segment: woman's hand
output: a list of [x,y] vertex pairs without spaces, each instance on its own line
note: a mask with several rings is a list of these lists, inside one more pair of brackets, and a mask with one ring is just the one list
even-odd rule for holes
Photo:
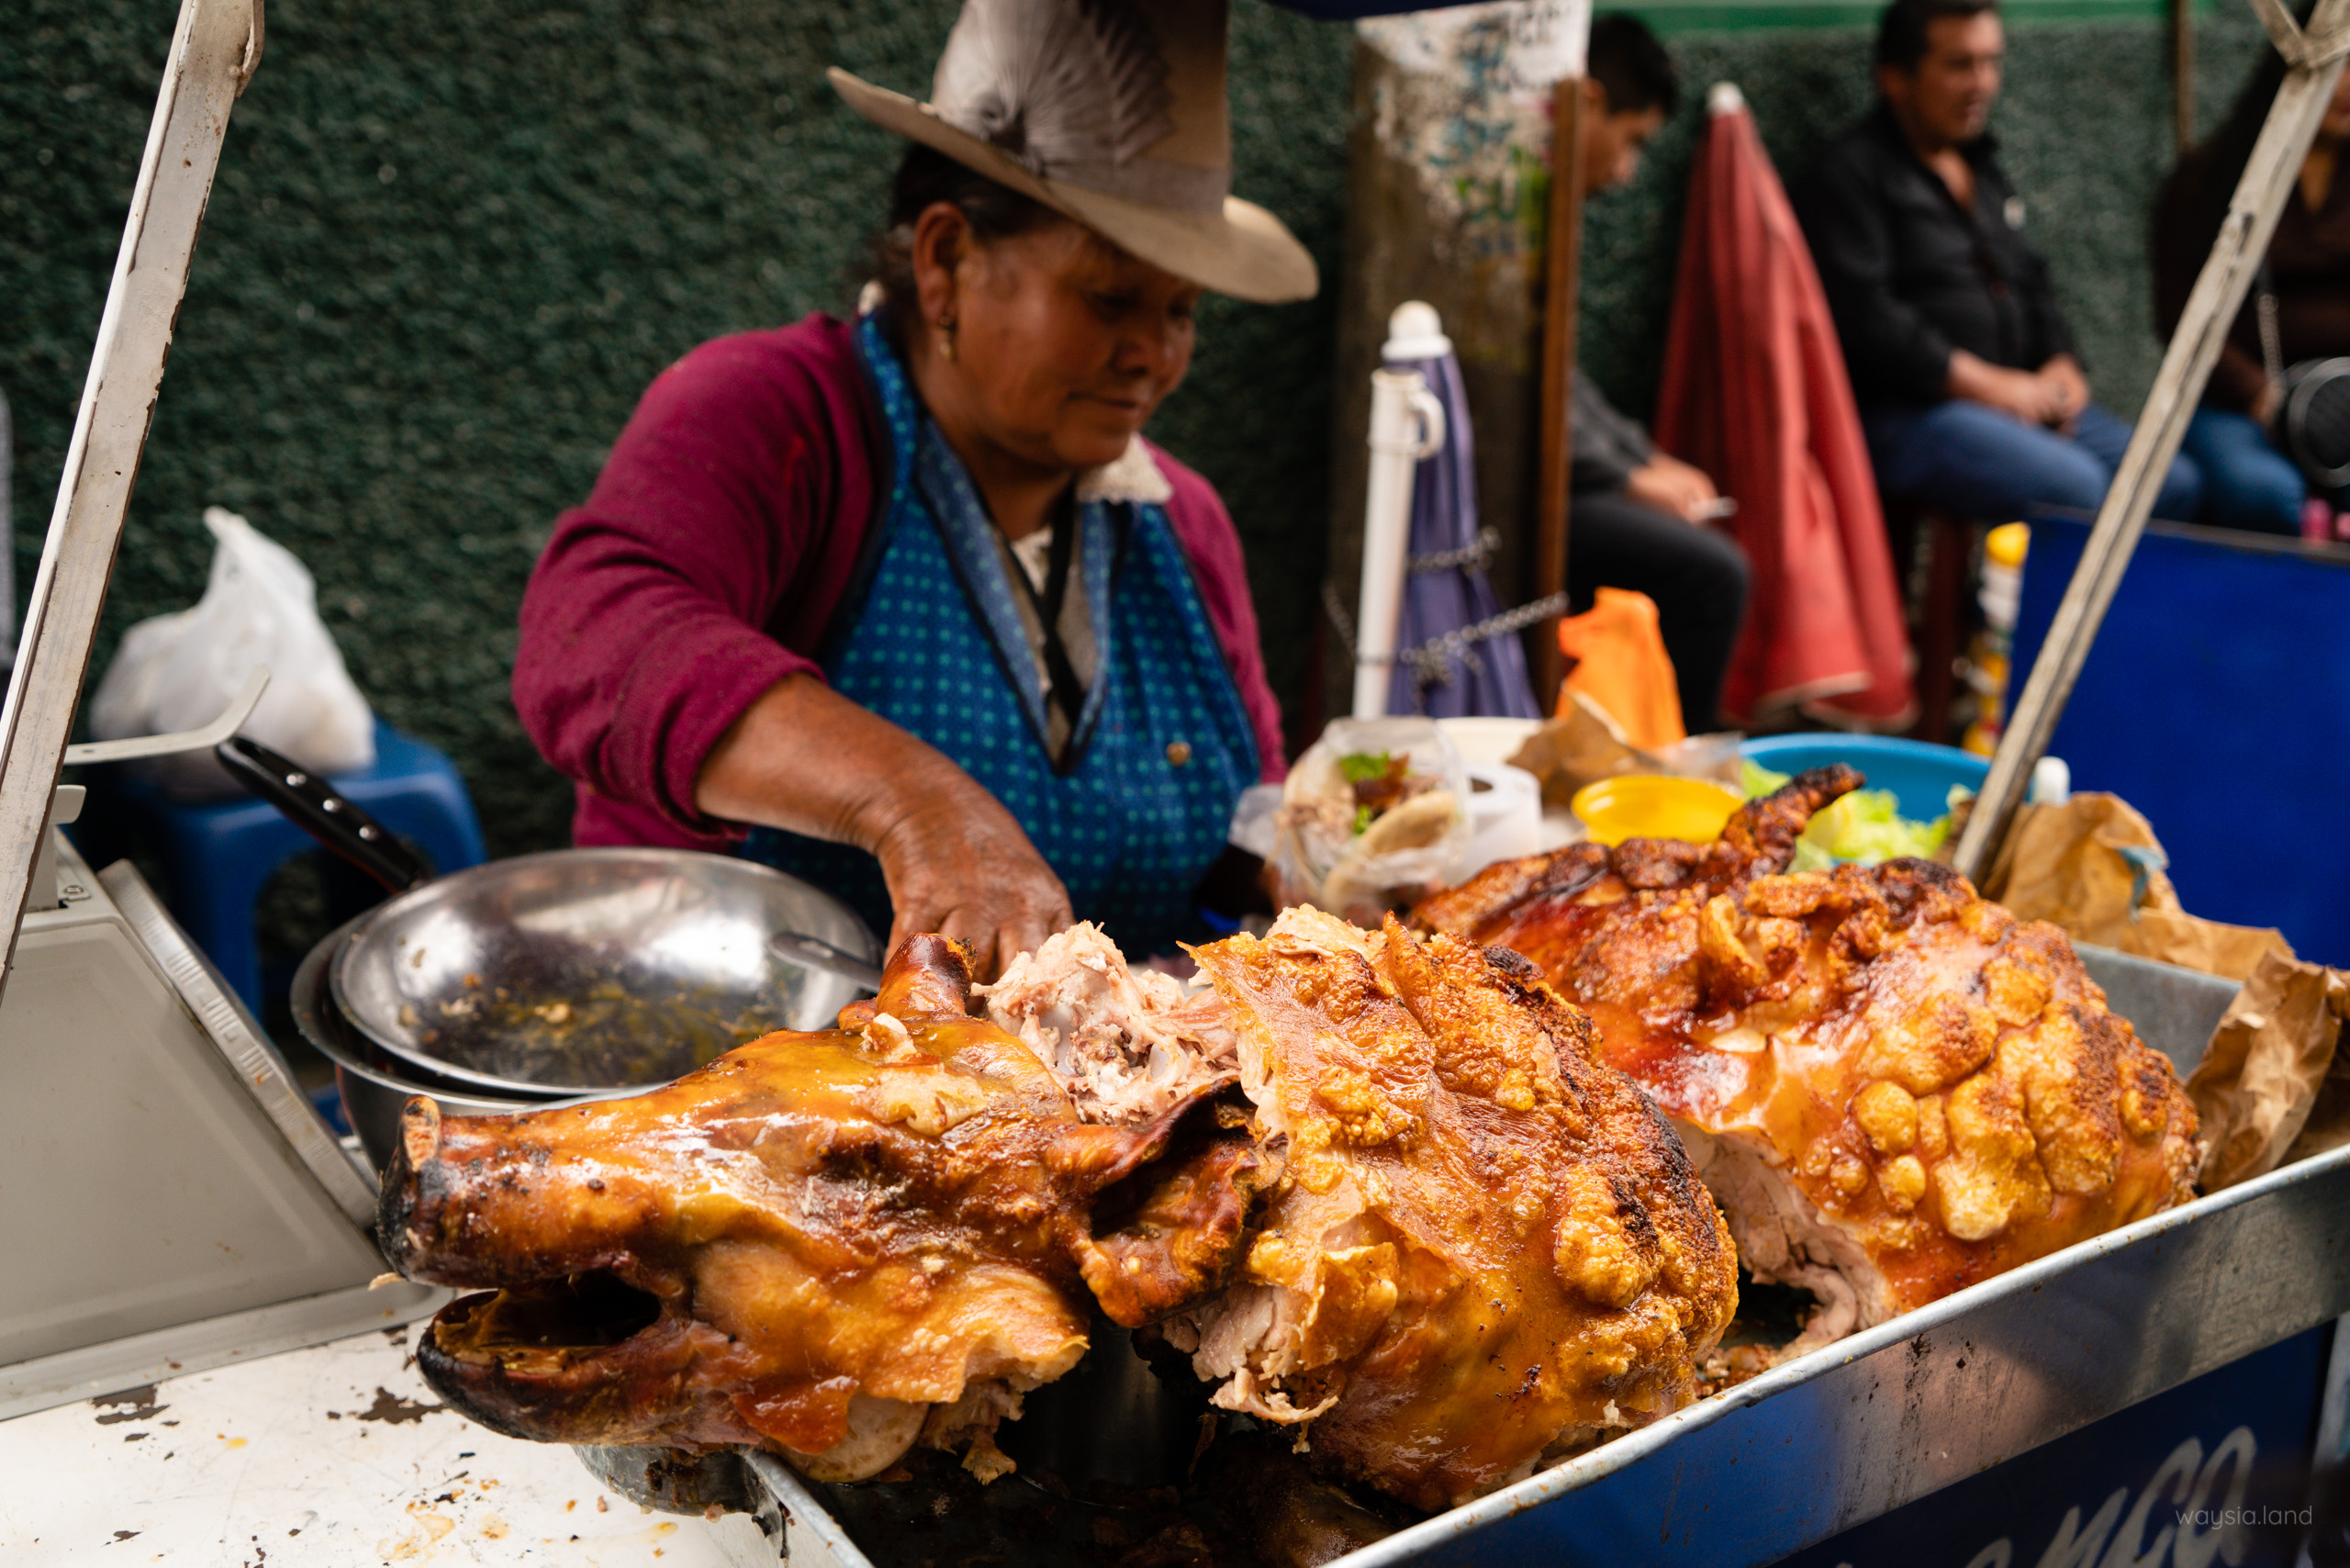
[[934,932],[955,937],[971,950],[977,977],[991,980],[1013,959],[1073,923],[1069,901],[1063,886],[1003,805],[958,769],[962,790],[941,789],[918,801],[872,848],[880,861],[894,908],[890,949],[912,935]]
[[879,859],[893,907],[890,950],[910,935],[939,931],[970,947],[979,979],[992,979],[1007,961],[1072,922],[1067,891],[1004,807],[944,754],[834,691],[814,677],[799,674],[768,688],[711,748],[696,779],[696,808],[711,816],[769,826],[861,847]]

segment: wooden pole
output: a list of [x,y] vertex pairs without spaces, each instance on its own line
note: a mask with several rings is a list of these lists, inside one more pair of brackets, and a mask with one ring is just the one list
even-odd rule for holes
[[1977,882],[1987,870],[2067,700],[2219,353],[2270,242],[2350,52],[2350,0],[2321,0],[2306,34],[2297,28],[2278,0],[2253,0],[2255,10],[2290,66],[2177,329],[2129,444],[1953,855],[1956,868]]
[[[1563,77],[1556,85],[1545,264],[1544,307],[1535,523],[1535,573],[1530,599],[1539,599],[1565,589],[1572,468],[1572,386],[1576,356],[1580,250],[1583,197],[1583,144],[1584,77]],[[1564,670],[1554,622],[1546,620],[1536,626],[1533,673],[1536,700],[1546,713],[1553,709]]]

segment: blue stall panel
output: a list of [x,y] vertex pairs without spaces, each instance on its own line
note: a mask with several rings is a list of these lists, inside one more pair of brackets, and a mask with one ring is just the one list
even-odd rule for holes
[[[2350,966],[2350,813],[2342,805],[2350,776],[2350,551],[2211,530],[2152,524],[2132,558],[2049,748],[2069,763],[2075,790],[2110,790],[2145,814],[2170,857],[2169,873],[2188,911],[2213,920],[2280,929],[2303,958]],[[2033,521],[2015,651],[2011,701],[2039,651],[2087,535],[2087,524],[2069,520]]]
[[[1549,1503],[1429,1550],[1423,1561],[1447,1568],[1740,1568],[1769,1562],[1781,1568],[2289,1568],[2311,1524],[2311,1460],[2333,1325],[2323,1325],[2237,1361],[1786,1557],[1765,1543],[1819,1536],[1815,1522],[1841,1511],[1833,1489],[1838,1417],[1788,1392],[1755,1406],[1740,1419],[1700,1428],[1650,1458]],[[2116,1354],[2112,1345],[2081,1345],[2081,1355]]]
[[2126,1563],[2137,1568],[2289,1568],[2313,1520],[2307,1484],[2330,1327],[2320,1327],[2204,1376],[1788,1558],[1776,1568],[2096,1568]]

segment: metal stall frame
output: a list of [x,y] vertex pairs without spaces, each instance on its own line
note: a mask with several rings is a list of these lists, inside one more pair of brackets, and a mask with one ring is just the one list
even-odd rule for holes
[[[1766,1564],[2350,1312],[2350,1148],[2343,1148],[2077,1245],[1816,1350],[1539,1474],[1426,1520],[1335,1561],[1335,1568],[1403,1568],[1403,1564],[1702,1562],[1723,1568]],[[719,1536],[739,1562],[815,1568],[888,1568],[895,1554],[872,1555],[827,1511],[823,1495],[772,1454],[745,1454],[749,1516],[724,1520]],[[1727,1506],[1766,1496],[1769,1506]]]
[[[1913,1499],[2350,1309],[2350,1148],[2343,1148],[2083,1243],[1803,1357],[1605,1447],[1352,1553],[1352,1568],[1561,1550],[1553,1533],[1572,1510],[1595,1556],[1614,1555],[1604,1532],[1612,1486],[1647,1484],[1655,1473],[1798,1456],[1770,1473],[1791,1491],[1776,1511],[1683,1521],[1719,1543],[1710,1561],[1762,1562]],[[13,957],[72,722],[231,105],[257,63],[263,40],[260,0],[184,0],[0,725],[0,896]],[[2306,34],[2275,0],[2250,0],[2292,67],[2169,352],[2040,665],[2034,671],[1959,850],[1962,869],[1981,869],[2047,740],[2310,142],[2350,46],[2350,0],[2322,0]],[[825,1514],[818,1494],[763,1455],[747,1464],[777,1517],[777,1547],[851,1568],[870,1561]],[[1637,1527],[1651,1541],[1659,1521],[1644,1515]]]
[[136,183],[0,719],[0,904],[7,927],[0,951],[0,995],[4,991],[50,823],[51,800],[91,657],[99,620],[231,110],[260,62],[263,39],[263,0],[183,0]]

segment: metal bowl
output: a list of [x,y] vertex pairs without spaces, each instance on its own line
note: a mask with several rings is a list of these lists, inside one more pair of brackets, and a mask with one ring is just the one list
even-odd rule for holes
[[777,953],[768,939],[781,931],[811,936],[856,957],[878,958],[876,940],[855,913],[830,894],[770,868],[730,857],[658,847],[564,850],[491,862],[427,883],[380,906],[334,954],[327,974],[333,1000],[353,1029],[412,1070],[469,1092],[535,1099],[657,1085],[689,1072],[736,1045],[777,1029],[824,1029],[859,991],[855,983]]
[[624,1089],[558,1099],[538,1093],[524,1097],[494,1094],[453,1086],[431,1074],[413,1070],[362,1037],[335,1007],[327,980],[332,954],[350,942],[366,922],[363,915],[318,944],[297,968],[289,996],[294,1020],[304,1038],[333,1064],[345,1111],[370,1164],[379,1172],[389,1159],[400,1136],[401,1114],[410,1098],[428,1095],[452,1114],[471,1115],[530,1111],[603,1098],[618,1098],[639,1090]]

